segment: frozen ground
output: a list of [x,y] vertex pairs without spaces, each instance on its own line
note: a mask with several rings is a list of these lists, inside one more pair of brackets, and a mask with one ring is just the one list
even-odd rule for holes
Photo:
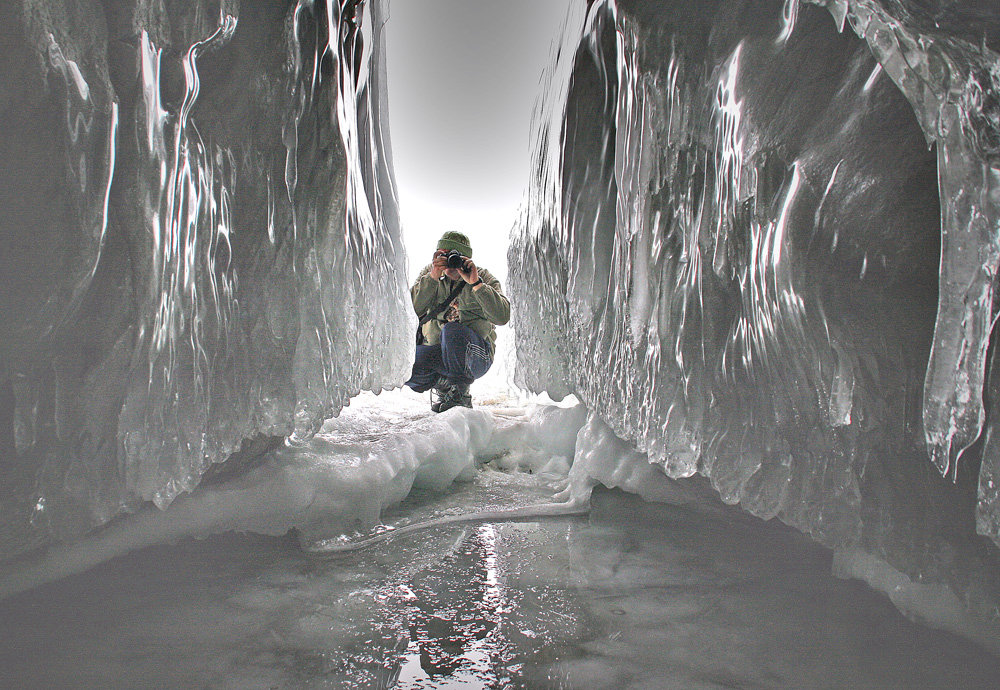
[[[830,578],[830,556],[783,527],[751,521],[735,513],[719,519],[650,503],[616,492],[600,492],[590,517],[440,528],[331,560],[310,559],[292,539],[230,534],[150,548],[109,562],[95,570],[12,598],[0,606],[4,682],[7,687],[319,687],[398,688],[928,687],[993,687],[989,675],[1000,661],[964,640],[908,622],[885,599],[858,582]],[[499,490],[485,469],[481,484]],[[477,502],[469,484],[462,501]],[[511,479],[506,490],[518,491],[520,482]]]
[[[724,507],[711,511],[654,504],[620,492],[598,490],[589,516],[458,524],[398,535],[366,549],[333,557],[312,556],[301,548],[302,532],[285,537],[227,532],[202,539],[157,532],[155,520],[143,516],[107,531],[104,554],[123,533],[153,545],[115,557],[94,568],[9,597],[0,604],[0,659],[5,687],[623,688],[628,687],[993,687],[990,677],[1000,660],[967,640],[908,621],[882,596],[861,583],[831,578],[831,555],[788,528]],[[236,489],[233,483],[197,493],[180,505],[203,530],[261,522],[278,533],[280,517],[316,530],[318,502],[349,480],[378,495],[368,505],[382,505],[392,486],[421,475],[420,467],[388,462],[391,448],[421,458],[424,477],[401,504],[386,508],[380,522],[395,527],[445,515],[474,513],[548,502],[565,483],[566,464],[557,457],[566,440],[537,433],[546,425],[517,407],[427,417],[423,398],[397,393],[358,400],[306,448],[285,448]],[[261,503],[243,505],[257,516],[234,509],[254,492],[281,498],[280,476],[310,477],[315,483],[311,510],[297,503],[271,505],[265,521]],[[466,461],[440,468],[448,437],[461,441],[461,429],[469,429]],[[442,478],[451,472],[462,481],[447,484]],[[58,557],[81,565],[72,552]],[[547,414],[574,414],[545,407]],[[370,464],[383,474],[363,471]]]

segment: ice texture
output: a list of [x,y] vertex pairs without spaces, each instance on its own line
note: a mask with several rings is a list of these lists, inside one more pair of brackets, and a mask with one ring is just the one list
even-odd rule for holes
[[[385,513],[416,489],[438,497],[443,506],[455,482],[489,481],[490,473],[521,483],[521,503],[488,504],[486,490],[476,493],[481,509],[497,513],[518,508],[531,515],[533,506],[556,504],[557,492],[565,489],[586,411],[583,407],[540,406],[529,409],[489,410],[457,408],[436,416],[427,409],[426,398],[407,391],[391,391],[378,396],[362,393],[307,441],[286,443],[262,456],[262,462],[248,471],[216,476],[161,510],[149,505],[71,543],[52,545],[29,556],[5,561],[0,568],[0,598],[73,574],[142,547],[233,531],[279,536],[294,528],[303,547],[318,552],[330,545],[349,546],[374,534],[389,534],[408,524],[395,524]],[[434,517],[468,517],[459,506],[457,513],[442,507]],[[591,484],[585,486],[584,502],[588,499]]]
[[[829,577],[830,556],[782,526],[739,517],[734,510],[719,519],[648,503],[626,493],[598,491],[589,518],[458,525],[424,532],[330,562],[310,560],[283,539],[228,535],[145,550],[65,581],[0,602],[0,653],[6,686],[14,688],[121,687],[303,688],[649,688],[738,687],[761,688],[992,688],[999,663],[995,653],[902,619],[878,594]],[[468,494],[464,503],[474,511],[479,494]],[[517,484],[500,493],[515,499]]]
[[184,3],[17,0],[0,9],[3,39],[3,167],[0,191],[3,249],[0,256],[0,445],[5,464],[0,487],[0,555],[9,556],[56,539],[68,539],[152,500],[161,509],[198,485],[205,473],[243,448],[244,459],[285,435],[304,442],[356,392],[399,385],[408,372],[413,317],[408,303],[385,109],[386,91],[382,33],[387,3],[199,0]]
[[945,36],[917,31],[870,0],[836,3],[835,16],[845,16],[856,34],[865,40],[882,68],[909,101],[928,141],[936,143],[941,212],[941,254],[937,319],[924,389],[923,416],[924,432],[931,458],[942,474],[956,473],[960,454],[978,439],[984,425],[983,391],[989,335],[997,312],[993,307],[993,292],[1000,254],[1000,147],[1000,110],[995,100],[1000,89],[1000,61],[996,52]]
[[[553,476],[570,472],[567,501],[579,501],[596,481],[662,501],[703,503],[705,488],[763,518],[777,517],[838,551],[842,571],[907,589],[913,582],[959,604],[989,628],[1000,616],[1000,421],[1000,363],[989,357],[1000,255],[1000,17],[994,4],[898,0],[762,1],[600,0],[575,2],[537,109],[536,166],[509,258],[520,383],[558,398],[574,393],[588,409],[546,412],[530,431],[465,411],[445,454],[415,437],[370,454],[327,446],[315,434],[356,391],[397,386],[407,374],[414,318],[408,304],[388,133],[383,38],[388,0],[190,0],[18,0],[0,5],[2,154],[0,177],[0,557],[10,557],[57,540],[71,542],[37,554],[42,569],[85,564],[155,540],[231,528],[328,534],[371,522],[413,485],[438,489],[467,472],[476,453]],[[287,437],[276,482],[260,466],[224,491],[199,484],[243,471]],[[109,523],[88,542],[72,543],[82,532]]]
[[[915,582],[944,584],[978,620],[994,626],[1000,610],[1000,553],[977,532],[1000,544],[1000,456],[984,405],[986,355],[995,315],[994,286],[1000,247],[1000,108],[1000,20],[995,9],[897,1],[708,3],[605,1],[574,6],[536,106],[533,178],[508,256],[520,385],[556,396],[574,393],[610,431],[675,479],[702,474],[723,499],[763,518],[777,517],[832,548],[869,557]],[[625,486],[606,469],[588,473],[596,480]]]

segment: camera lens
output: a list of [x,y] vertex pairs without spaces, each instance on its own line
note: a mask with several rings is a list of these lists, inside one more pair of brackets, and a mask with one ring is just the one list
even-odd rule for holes
[[451,250],[447,255],[447,267],[451,269],[460,269],[464,267],[466,258],[462,254],[455,250]]

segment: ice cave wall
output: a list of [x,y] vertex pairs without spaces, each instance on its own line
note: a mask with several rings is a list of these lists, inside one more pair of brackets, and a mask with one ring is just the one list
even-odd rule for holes
[[359,390],[399,385],[408,370],[410,320],[388,137],[385,122],[384,2],[289,0],[20,0],[0,6],[0,209],[0,454],[0,554],[9,556],[54,539],[70,538],[150,499],[162,507],[242,448],[244,458],[286,435],[307,437]]
[[1000,557],[985,535],[1000,545],[1000,456],[996,415],[986,415],[999,394],[996,372],[983,398],[1000,235],[1000,14],[995,5],[857,0],[820,3],[780,2],[599,0],[575,6],[536,112],[535,171],[509,255],[519,383],[534,390],[576,394],[605,423],[676,479],[702,473],[724,499],[764,518],[777,517],[836,549],[869,553],[917,581],[945,582],[980,619],[995,624],[1000,614]]

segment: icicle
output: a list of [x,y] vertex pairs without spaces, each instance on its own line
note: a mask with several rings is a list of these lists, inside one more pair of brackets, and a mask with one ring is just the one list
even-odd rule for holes
[[37,316],[40,323],[47,323],[50,334],[75,312],[93,279],[103,251],[108,222],[108,209],[111,186],[114,178],[116,161],[118,120],[118,105],[112,101],[107,116],[99,111],[88,83],[76,61],[68,59],[53,35],[48,34],[48,66],[60,75],[65,86],[66,130],[68,153],[68,172],[75,183],[71,190],[79,209],[77,218],[81,235],[80,249],[71,269],[68,282],[72,284],[66,293],[45,306],[59,315],[42,313]]
[[781,30],[775,42],[779,46],[784,46],[791,36],[794,31],[799,11],[799,0],[784,0],[781,22]]
[[863,92],[867,93],[871,91],[883,71],[881,64],[876,63],[869,77],[862,88]]
[[736,90],[741,54],[744,45],[741,41],[724,64],[718,80],[715,104],[715,195],[715,206],[717,210],[715,249],[712,269],[721,276],[725,265],[725,248],[729,231],[744,184],[743,138],[741,133],[742,101],[737,98]]
[[832,427],[849,426],[852,422],[852,416],[855,376],[852,363],[845,349],[834,341],[832,345],[837,355],[837,368],[832,383],[829,404],[829,415],[828,422]]
[[[146,353],[149,370],[149,390],[168,408],[175,404],[171,399],[182,396],[176,389],[181,350],[188,352],[183,361],[191,360],[191,382],[195,399],[185,403],[208,408],[213,365],[211,355],[228,337],[236,279],[230,268],[232,224],[230,196],[236,182],[231,153],[204,143],[190,119],[201,89],[196,60],[204,50],[227,43],[236,31],[237,18],[227,15],[213,35],[190,46],[182,61],[185,77],[185,95],[175,116],[167,112],[160,101],[162,51],[154,46],[145,31],[140,37],[140,55],[145,131],[146,203],[152,241],[152,265],[147,288],[152,312]],[[127,468],[131,488],[162,506],[169,504],[178,493],[191,489],[197,482],[201,471],[187,471],[185,478],[162,477],[154,457]],[[193,466],[205,461],[203,449],[193,446],[182,449]],[[183,422],[197,427],[197,418]]]
[[938,148],[938,167],[941,203],[942,237],[938,311],[933,344],[925,381],[923,420],[928,449],[935,465],[942,474],[957,473],[957,463],[963,451],[979,438],[985,419],[982,397],[986,354],[994,318],[993,308],[997,271],[1000,260],[1000,229],[992,219],[1000,218],[1000,174],[985,174],[970,143],[956,120]]

